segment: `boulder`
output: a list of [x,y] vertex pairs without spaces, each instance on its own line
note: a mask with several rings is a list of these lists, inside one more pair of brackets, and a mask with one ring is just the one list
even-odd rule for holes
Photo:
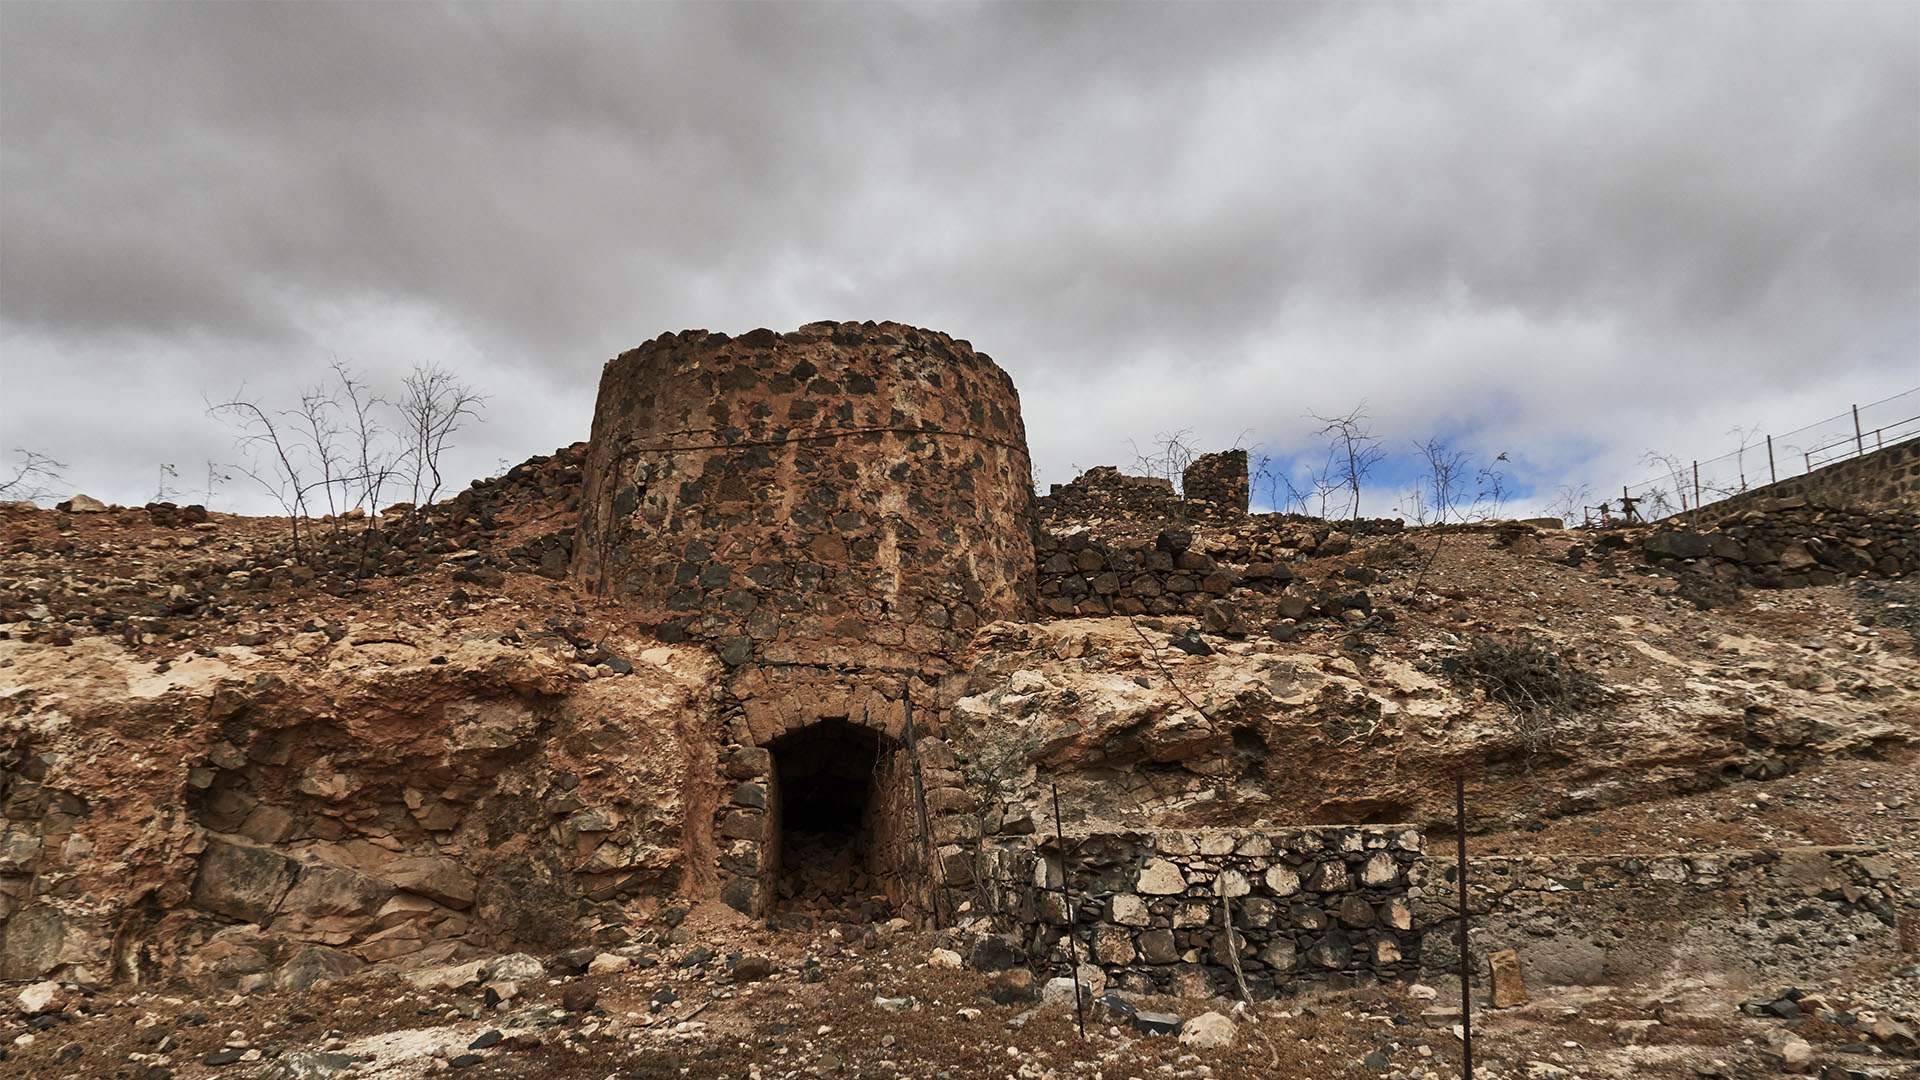
[[304,867],[298,881],[286,894],[277,909],[299,928],[330,917],[358,918],[375,916],[395,893],[395,887],[386,881],[343,867],[321,864]]
[[282,990],[307,990],[324,981],[334,981],[354,973],[364,966],[360,960],[346,953],[320,946],[309,946],[302,949],[281,967],[275,978],[275,985]]
[[1268,869],[1265,876],[1266,884],[1275,897],[1289,897],[1299,892],[1301,884],[1299,876],[1288,867],[1276,865]]
[[398,888],[424,896],[454,909],[466,909],[473,904],[476,893],[474,876],[453,859],[436,856],[400,858],[384,867],[381,873]]
[[545,978],[546,970],[543,964],[535,957],[521,952],[501,956],[485,962],[484,979],[526,984]]
[[56,909],[42,905],[27,908],[17,913],[0,928],[0,979],[11,980],[34,979],[51,971],[61,963],[70,936],[63,917]]
[[291,859],[269,848],[240,844],[213,837],[203,853],[192,891],[192,902],[201,909],[246,922],[265,924],[293,884],[298,873],[298,865]]
[[1319,939],[1308,951],[1308,959],[1318,967],[1332,970],[1347,966],[1352,961],[1352,948],[1350,940],[1342,933],[1336,931]]
[[1707,537],[1697,532],[1664,531],[1649,534],[1643,542],[1643,548],[1648,555],[1677,559],[1696,559],[1708,556],[1711,549]]
[[630,958],[618,954],[602,952],[595,956],[588,964],[586,970],[588,974],[593,975],[609,974],[625,970],[633,966]]
[[1182,1028],[1182,1021],[1178,1015],[1144,1010],[1137,1010],[1132,1017],[1132,1025],[1136,1030],[1148,1035],[1179,1035]]

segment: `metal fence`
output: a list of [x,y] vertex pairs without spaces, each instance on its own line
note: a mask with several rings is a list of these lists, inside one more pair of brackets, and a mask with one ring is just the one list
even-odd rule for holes
[[1734,429],[1738,444],[1735,450],[1705,461],[1649,453],[1644,462],[1656,474],[1641,483],[1623,486],[1620,498],[1588,509],[1590,516],[1623,513],[1635,520],[1658,521],[1738,494],[1920,436],[1920,387],[1868,404],[1854,405],[1846,412],[1782,434]]

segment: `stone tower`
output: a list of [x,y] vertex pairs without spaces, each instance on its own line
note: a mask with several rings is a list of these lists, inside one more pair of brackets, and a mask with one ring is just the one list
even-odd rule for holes
[[958,885],[939,866],[967,866],[959,843],[979,835],[979,820],[939,737],[948,696],[942,682],[975,626],[1031,611],[1035,570],[1030,520],[1033,485],[1017,393],[1006,373],[964,341],[899,323],[819,323],[781,334],[762,328],[737,338],[696,330],[662,336],[605,364],[587,454],[572,576],[587,590],[622,598],[661,640],[709,642],[728,667],[714,733],[716,770],[727,778],[710,836],[720,895],[742,911],[760,915],[806,875],[781,869],[806,860],[813,845],[841,843],[859,865],[851,890],[924,911],[938,911],[937,891]]

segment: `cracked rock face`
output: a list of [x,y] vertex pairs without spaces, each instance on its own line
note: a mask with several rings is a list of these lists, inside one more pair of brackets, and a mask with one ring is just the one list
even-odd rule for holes
[[417,627],[384,633],[410,641],[406,657],[341,636],[297,663],[242,645],[184,658],[159,675],[120,646],[95,638],[58,648],[0,640],[0,696],[7,776],[0,970],[10,979],[53,974],[87,984],[185,976],[244,986],[307,985],[372,963],[441,961],[498,943],[573,944],[581,915],[619,916],[677,888],[686,870],[681,802],[688,718],[700,716],[698,681],[710,660],[667,652],[620,678],[582,682],[548,651]]

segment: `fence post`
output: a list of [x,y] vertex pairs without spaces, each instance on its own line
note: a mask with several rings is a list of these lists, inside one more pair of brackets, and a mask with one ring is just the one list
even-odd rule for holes
[[1698,462],[1696,460],[1692,462],[1693,481],[1694,509],[1699,509],[1701,501]]
[[1458,911],[1458,937],[1463,1056],[1463,1079],[1469,1080],[1473,1078],[1471,977],[1472,967],[1469,934],[1469,910],[1467,876],[1468,865],[1467,858],[1464,775],[1464,771],[1456,774],[1456,808]]
[[1770,483],[1777,483],[1777,471],[1775,465],[1773,446],[1771,435],[1766,435],[1766,441],[1768,456],[1770,476]]
[[1857,403],[1852,408],[1853,421],[1856,432],[1856,443],[1859,454],[1864,455],[1866,452],[1864,448],[1864,441],[1861,428]]

